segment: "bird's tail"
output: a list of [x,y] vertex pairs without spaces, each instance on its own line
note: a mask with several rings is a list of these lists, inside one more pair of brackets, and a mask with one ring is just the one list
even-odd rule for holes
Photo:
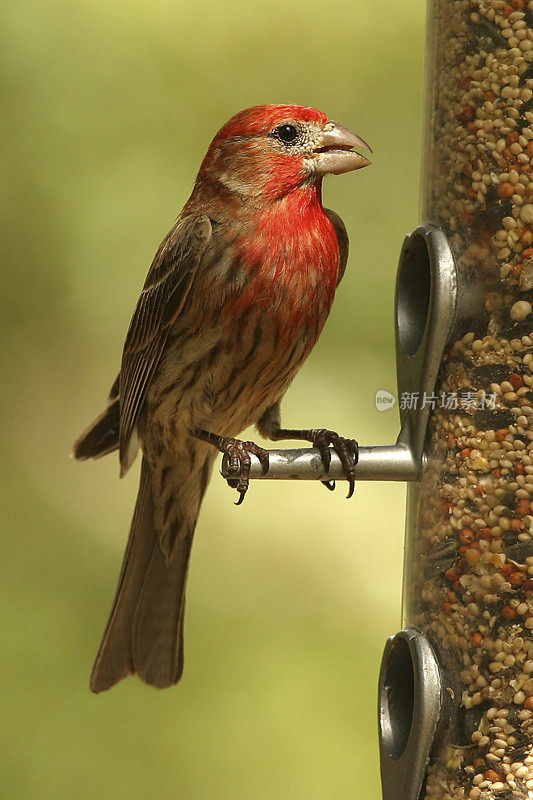
[[131,673],[137,673],[144,682],[160,688],[169,686],[179,681],[183,668],[183,631],[185,588],[190,550],[199,507],[211,471],[212,459],[207,457],[202,470],[184,475],[185,495],[196,498],[196,503],[187,502],[186,512],[180,510],[179,484],[172,502],[178,506],[173,516],[172,545],[164,547],[154,521],[153,476],[147,461],[143,456],[139,490],[126,551],[113,605],[91,676],[90,689],[96,693],[107,689]]

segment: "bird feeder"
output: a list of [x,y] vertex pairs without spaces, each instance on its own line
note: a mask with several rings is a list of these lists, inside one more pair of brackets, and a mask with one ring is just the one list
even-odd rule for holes
[[[436,0],[428,5],[426,128],[420,225],[405,240],[399,260],[395,305],[398,382],[401,426],[396,444],[361,448],[356,473],[358,480],[408,480],[402,629],[386,643],[379,683],[379,726],[383,800],[520,800],[533,797],[533,292],[533,3],[526,0]],[[334,453],[326,475],[317,450],[271,450],[271,467],[264,479],[343,479],[341,464]],[[259,463],[253,459],[252,477],[261,477]]]

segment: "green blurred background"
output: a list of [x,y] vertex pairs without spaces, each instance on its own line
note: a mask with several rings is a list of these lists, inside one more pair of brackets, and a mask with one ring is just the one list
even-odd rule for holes
[[199,522],[191,565],[187,604],[185,677],[177,687],[158,693],[132,677],[104,695],[91,696],[87,680],[113,596],[136,492],[137,470],[119,483],[116,457],[78,465],[67,458],[74,439],[99,410],[118,367],[124,334],[153,253],[187,197],[211,136],[235,111],[261,102],[291,102],[316,106],[362,135],[375,148],[372,168],[326,181],[323,198],[344,217],[351,239],[350,263],[324,335],[285,399],[284,418],[289,426],[330,426],[365,443],[390,443],[398,431],[397,411],[376,412],[375,390],[395,388],[392,304],[395,267],[403,235],[417,224],[423,83],[425,2],[388,0],[338,2],[329,7],[314,0],[267,0],[261,3],[172,0],[16,0],[0,10],[4,269],[0,322],[3,345],[2,440],[2,721],[1,796],[12,800],[77,798],[186,800],[231,799],[343,800],[380,797],[376,729],[376,684],[383,641],[399,627],[404,486],[360,483],[351,502],[319,485],[255,483],[242,507],[233,506],[235,495],[215,473]]

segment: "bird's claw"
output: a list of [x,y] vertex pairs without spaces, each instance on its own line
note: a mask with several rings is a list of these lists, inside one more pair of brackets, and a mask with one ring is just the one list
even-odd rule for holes
[[[324,468],[328,473],[331,461],[331,453],[329,448],[331,445],[339,457],[342,465],[345,476],[349,483],[349,488],[347,499],[351,498],[354,492],[355,486],[355,467],[358,461],[358,444],[356,440],[343,437],[333,431],[326,429],[317,429],[312,431],[312,444],[319,450]],[[329,490],[333,491],[335,487],[335,481],[321,481]]]
[[262,475],[267,474],[269,467],[269,458],[268,451],[251,441],[242,441],[238,439],[227,437],[221,438],[217,446],[220,451],[228,455],[228,472],[236,476],[226,480],[230,487],[238,490],[239,498],[234,505],[241,505],[245,498],[249,485],[249,478],[251,466],[250,454],[256,455],[262,465]]

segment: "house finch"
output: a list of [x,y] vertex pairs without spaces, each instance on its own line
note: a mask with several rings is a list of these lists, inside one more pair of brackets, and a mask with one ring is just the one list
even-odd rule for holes
[[248,485],[250,453],[256,453],[267,471],[269,453],[256,445],[233,438],[252,423],[269,439],[296,438],[312,441],[328,466],[330,444],[339,453],[352,493],[357,444],[326,429],[286,430],[280,424],[280,400],[321,333],[346,264],[348,240],[341,218],[321,205],[322,176],[356,170],[371,163],[351,148],[369,148],[361,138],[313,108],[290,105],[267,105],[250,108],[234,116],[215,136],[202,163],[192,193],[172,230],[162,242],[151,266],[127,334],[119,375],[111,390],[107,407],[73,446],[76,459],[98,457],[118,449],[122,476],[132,464],[140,445],[142,452],[140,486],[117,592],[90,681],[93,692],[104,691],[131,672],[153,686],[166,687],[178,681],[183,670],[183,629],[185,585],[191,543],[201,502],[218,448],[240,472],[235,484],[242,502]]

